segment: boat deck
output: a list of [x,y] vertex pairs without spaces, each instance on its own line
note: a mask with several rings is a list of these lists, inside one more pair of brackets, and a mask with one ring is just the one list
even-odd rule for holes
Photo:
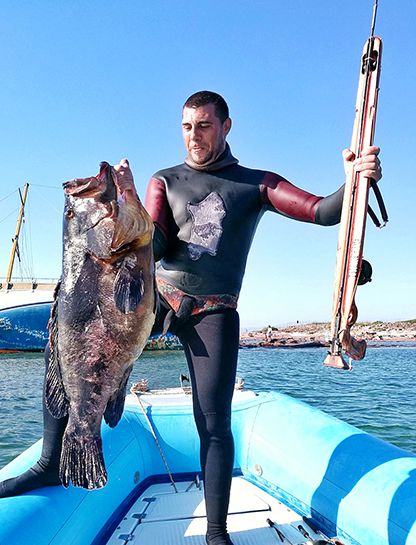
[[[206,517],[202,483],[188,481],[176,483],[177,493],[170,483],[152,485],[141,495],[121,522],[108,542],[108,545],[125,545],[129,544],[148,545],[205,545]],[[241,477],[234,477],[232,484],[228,521],[228,529],[234,545],[291,545],[310,544],[316,539],[323,539],[322,534],[316,534],[297,513]]]

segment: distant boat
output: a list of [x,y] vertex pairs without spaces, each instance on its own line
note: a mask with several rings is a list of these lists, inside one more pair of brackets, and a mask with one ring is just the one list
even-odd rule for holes
[[17,281],[13,277],[13,271],[16,258],[20,259],[19,238],[24,217],[29,184],[27,182],[23,189],[23,193],[19,190],[21,204],[18,216],[15,234],[12,240],[12,248],[7,273],[5,279],[0,280],[0,352],[27,351],[43,351],[48,340],[47,324],[49,317],[56,281],[39,281],[34,278],[21,278]]

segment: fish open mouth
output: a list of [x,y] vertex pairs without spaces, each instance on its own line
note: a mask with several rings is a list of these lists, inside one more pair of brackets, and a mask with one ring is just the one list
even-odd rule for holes
[[93,199],[107,210],[107,211],[88,227],[87,230],[93,229],[105,219],[113,219],[117,218],[119,206],[117,202],[118,190],[112,171],[112,167],[106,162],[100,163],[100,171],[96,176],[71,180],[63,183],[63,188],[66,195],[78,198]]
[[118,192],[118,188],[115,182],[115,177],[112,171],[112,166],[105,162],[101,162],[99,173],[95,176],[85,178],[81,178],[68,181],[63,184],[64,193],[75,197],[94,198],[98,201],[105,203],[113,201],[117,201]]
[[[102,252],[102,243],[98,244],[100,251],[95,253],[102,256],[115,255],[128,251],[134,245],[141,245],[148,244],[153,232],[153,224],[147,213],[142,206],[135,189],[132,177],[119,175],[108,162],[101,162],[97,176],[87,178],[71,180],[63,184],[64,191],[66,195],[82,202],[82,199],[95,201],[95,212],[88,215],[88,225],[84,227],[84,232],[88,232],[88,237],[91,241],[93,237],[102,238],[101,234],[91,235],[96,230],[107,233],[105,238],[108,242],[108,236],[112,231],[112,238],[107,252]],[[107,226],[104,220],[110,220]]]
[[93,198],[102,194],[105,187],[102,180],[97,177],[88,177],[90,178],[77,179],[71,180],[63,183],[64,194],[68,195],[80,197],[89,197]]

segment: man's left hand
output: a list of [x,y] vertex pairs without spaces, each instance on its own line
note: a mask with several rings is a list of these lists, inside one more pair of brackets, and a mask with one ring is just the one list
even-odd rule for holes
[[356,159],[354,154],[351,150],[347,149],[343,151],[344,164],[346,173],[348,172],[351,167],[357,172],[360,172],[362,176],[373,179],[376,183],[382,178],[382,171],[380,161],[378,157],[380,150],[377,146],[371,146],[362,151],[360,158]]

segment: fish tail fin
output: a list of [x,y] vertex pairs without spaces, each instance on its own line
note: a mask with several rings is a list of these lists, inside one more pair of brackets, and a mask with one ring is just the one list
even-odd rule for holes
[[102,450],[102,445],[100,433],[95,434],[90,432],[84,435],[80,435],[73,426],[69,423],[63,438],[61,459],[60,463],[59,476],[64,487],[68,487],[71,481],[73,486],[89,489],[95,489],[102,488],[107,482],[107,475]]

